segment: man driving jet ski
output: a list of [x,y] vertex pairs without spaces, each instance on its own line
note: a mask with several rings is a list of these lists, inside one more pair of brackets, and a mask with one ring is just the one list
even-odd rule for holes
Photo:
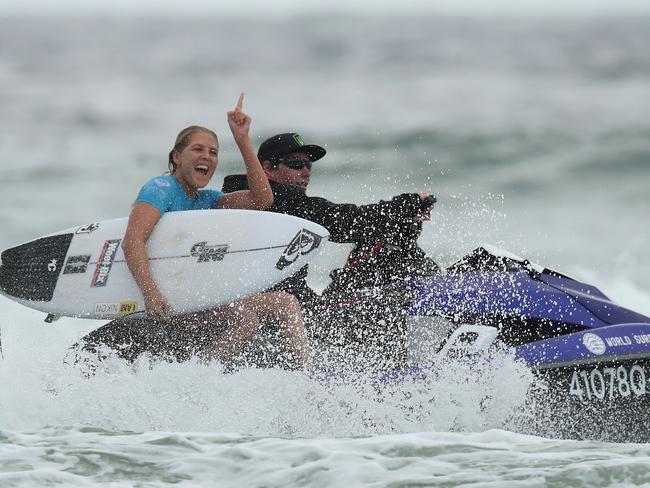
[[[384,256],[390,253],[403,264],[407,260],[417,264],[417,270],[409,269],[407,274],[434,274],[438,266],[415,244],[423,221],[428,219],[436,199],[424,192],[399,194],[390,200],[366,205],[358,205],[347,203],[334,203],[322,197],[308,196],[306,192],[311,178],[312,164],[325,156],[326,150],[321,146],[305,143],[299,134],[291,132],[278,134],[264,141],[259,147],[258,157],[269,180],[274,196],[274,205],[268,210],[304,218],[324,226],[330,232],[330,240],[337,243],[353,243],[357,245],[349,257],[347,270],[335,272],[334,276],[349,281],[351,268],[359,268],[376,258],[378,253]],[[290,278],[280,284],[275,288],[293,293],[305,306],[316,299],[315,294],[307,285],[305,280],[308,267],[306,266]],[[227,193],[248,188],[246,175],[228,175],[224,180],[223,191]],[[386,281],[376,276],[364,276],[364,280],[368,280],[378,284],[377,280]],[[335,279],[331,287],[343,286],[340,279]],[[365,274],[354,271],[355,277]],[[355,283],[355,287],[362,287],[363,283]],[[369,270],[373,266],[363,266]]]
[[[332,281],[319,297],[306,283],[307,265],[292,276],[277,285],[272,290],[293,293],[302,304],[310,337],[320,343],[324,350],[337,350],[340,354],[336,363],[350,365],[351,361],[359,361],[359,367],[376,369],[395,367],[403,364],[406,354],[404,313],[411,296],[403,289],[393,289],[382,286],[391,282],[417,276],[433,275],[438,272],[438,267],[417,244],[423,221],[428,220],[436,198],[425,193],[404,193],[386,201],[364,205],[336,203],[321,197],[306,195],[313,163],[324,157],[327,151],[321,146],[305,143],[299,134],[291,132],[276,135],[263,142],[258,149],[258,157],[269,180],[274,196],[274,205],[268,210],[300,217],[318,223],[327,229],[333,242],[355,244],[345,267],[331,271]],[[224,180],[224,193],[247,189],[246,175],[229,175]]]

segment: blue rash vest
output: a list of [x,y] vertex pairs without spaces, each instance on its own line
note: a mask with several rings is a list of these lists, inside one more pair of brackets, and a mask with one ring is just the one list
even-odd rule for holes
[[198,190],[194,198],[189,197],[178,180],[174,177],[170,175],[165,175],[152,178],[142,188],[136,198],[135,202],[144,202],[154,206],[159,210],[161,216],[167,212],[211,209],[215,208],[218,202],[224,193],[220,191],[207,189],[202,189]]

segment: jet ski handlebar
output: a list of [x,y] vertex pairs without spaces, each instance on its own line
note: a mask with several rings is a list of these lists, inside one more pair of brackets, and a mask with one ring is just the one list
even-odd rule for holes
[[424,213],[430,210],[434,205],[437,201],[437,199],[434,195],[430,195],[423,199],[422,200],[420,206],[421,213]]

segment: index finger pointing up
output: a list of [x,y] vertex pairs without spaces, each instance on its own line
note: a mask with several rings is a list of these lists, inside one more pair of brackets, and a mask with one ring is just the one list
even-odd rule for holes
[[241,93],[238,100],[236,107],[235,106],[235,111],[239,112],[242,111],[243,105],[244,93]]

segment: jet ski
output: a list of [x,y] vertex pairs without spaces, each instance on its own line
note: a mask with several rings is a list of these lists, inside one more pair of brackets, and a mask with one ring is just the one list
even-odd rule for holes
[[[444,274],[416,279],[407,284],[414,296],[406,313],[411,345],[411,367],[401,372],[417,375],[427,375],[428,352],[435,348],[437,360],[487,356],[497,351],[504,351],[529,367],[538,379],[536,391],[529,391],[528,403],[534,403],[534,415],[520,418],[521,430],[546,436],[628,442],[650,442],[650,424],[646,420],[650,399],[650,318],[615,304],[597,288],[490,246],[485,246],[475,250],[446,269]],[[450,334],[440,341],[440,331],[446,329]]]
[[[357,244],[344,267],[331,273],[332,281],[318,300],[305,304],[306,325],[319,353],[317,363],[323,372],[336,375],[372,372],[378,384],[433,376],[440,361],[487,360],[496,353],[509,355],[531,369],[537,380],[526,399],[534,414],[519,417],[517,430],[553,437],[643,442],[650,442],[650,424],[646,419],[650,398],[650,318],[615,304],[596,287],[485,244],[443,270],[417,246],[421,221],[405,227],[398,235]],[[91,353],[100,359],[110,352],[130,362],[145,354],[151,358],[172,361],[185,361],[200,354],[210,340],[188,328],[174,327],[140,315],[114,320],[83,338],[74,348],[76,352]],[[282,344],[272,339],[276,331],[271,323],[264,332],[267,337],[249,350],[244,365],[282,366]]]

